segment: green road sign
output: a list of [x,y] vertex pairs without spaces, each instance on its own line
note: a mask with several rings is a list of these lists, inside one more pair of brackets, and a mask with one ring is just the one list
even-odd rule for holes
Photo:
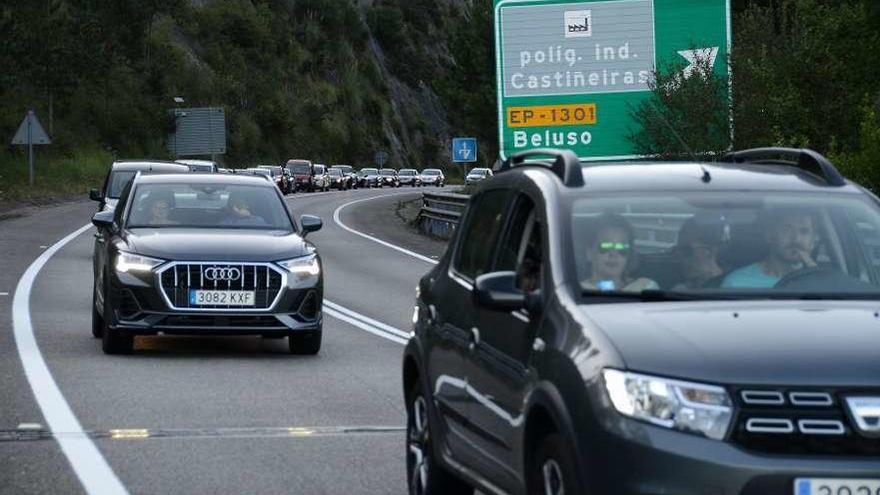
[[634,158],[631,144],[627,138],[636,128],[629,111],[650,95],[649,84],[655,69],[677,61],[685,65],[683,76],[689,76],[695,59],[709,60],[718,74],[727,77],[730,40],[730,0],[494,0],[499,134],[502,159],[518,151],[544,147],[570,148],[584,159]]

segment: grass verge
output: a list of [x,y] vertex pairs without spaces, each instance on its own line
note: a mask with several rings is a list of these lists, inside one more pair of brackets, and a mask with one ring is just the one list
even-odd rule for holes
[[100,187],[113,160],[112,154],[101,151],[88,151],[76,152],[69,156],[54,156],[40,150],[35,151],[35,183],[32,188],[29,184],[29,173],[26,152],[14,152],[0,153],[0,202],[6,203],[15,202],[39,202],[45,199],[87,194],[91,187]]

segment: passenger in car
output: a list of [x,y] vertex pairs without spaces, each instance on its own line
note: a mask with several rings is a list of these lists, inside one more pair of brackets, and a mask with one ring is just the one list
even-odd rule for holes
[[648,289],[659,289],[657,283],[647,278],[632,278],[630,274],[636,268],[637,260],[632,248],[632,244],[634,237],[632,228],[625,218],[614,214],[604,214],[600,219],[588,246],[587,257],[590,263],[590,277],[580,283],[583,288],[589,290],[638,292]]
[[817,243],[816,224],[811,213],[790,209],[767,212],[765,238],[769,248],[767,256],[762,260],[734,271],[725,277],[721,286],[727,288],[772,288],[786,275],[795,271],[816,266],[812,253]]
[[674,286],[676,290],[706,287],[714,280],[716,286],[724,272],[718,261],[718,253],[729,237],[729,230],[723,217],[709,214],[698,214],[685,222],[679,231],[676,246],[673,251],[679,262],[682,277],[679,283]]

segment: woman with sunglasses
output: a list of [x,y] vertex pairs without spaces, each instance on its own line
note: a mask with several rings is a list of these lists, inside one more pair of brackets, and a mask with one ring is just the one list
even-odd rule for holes
[[600,218],[594,235],[588,246],[587,256],[590,262],[590,275],[588,279],[581,282],[583,288],[589,290],[638,292],[648,289],[659,289],[657,283],[647,278],[632,278],[630,275],[636,264],[635,254],[632,250],[633,234],[632,228],[624,218],[618,215],[606,214]]

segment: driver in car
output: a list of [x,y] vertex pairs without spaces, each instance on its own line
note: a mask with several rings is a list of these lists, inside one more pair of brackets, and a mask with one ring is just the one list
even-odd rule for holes
[[767,217],[765,236],[769,249],[767,256],[762,260],[733,271],[724,278],[721,287],[728,288],[772,288],[785,276],[799,270],[817,266],[811,255],[817,242],[815,221],[812,215],[806,212],[793,210],[772,211]]
[[234,226],[262,226],[266,223],[263,218],[253,213],[250,203],[244,198],[238,197],[229,199],[229,214],[224,220],[223,224]]

